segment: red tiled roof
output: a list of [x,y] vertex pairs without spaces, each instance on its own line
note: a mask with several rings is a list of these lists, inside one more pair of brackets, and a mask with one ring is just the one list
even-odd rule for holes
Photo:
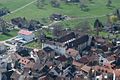
[[57,58],[59,61],[63,62],[67,60],[68,59],[64,56],[61,56]]
[[31,61],[25,58],[21,58],[19,62],[25,65],[29,63]]
[[[91,68],[97,71],[99,71],[99,70],[103,72],[104,74],[104,72],[107,73],[105,72],[113,74],[113,71],[114,73],[118,78],[120,75],[120,69],[117,69],[115,70],[111,68],[106,68],[103,66],[104,67],[100,66],[96,66],[92,67],[87,66],[86,68],[88,68],[88,70]],[[84,65],[78,62],[74,61],[73,60],[73,65],[74,65],[78,67],[83,68],[84,66]]]
[[82,56],[84,57],[81,57],[79,61],[81,63],[86,64],[90,61],[89,60],[87,56]]
[[82,70],[88,73],[89,73],[89,72],[91,69],[92,68],[86,65],[85,65],[80,69]]
[[19,31],[18,34],[29,35],[33,34],[32,33],[31,31],[25,30],[23,29]]
[[71,48],[70,47],[67,51],[67,53],[74,57],[78,54],[80,53],[76,50]]

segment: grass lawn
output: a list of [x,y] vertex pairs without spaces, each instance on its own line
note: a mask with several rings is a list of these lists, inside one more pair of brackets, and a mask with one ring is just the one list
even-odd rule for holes
[[25,45],[26,46],[32,48],[41,48],[42,46],[43,45],[34,41],[32,42],[31,42]]
[[0,41],[3,41],[11,38],[12,37],[18,36],[17,35],[18,30],[14,29],[16,30],[13,30],[9,32],[6,34],[0,34]]
[[[66,4],[62,2],[60,8],[55,8],[51,7],[50,3],[49,5],[49,0],[46,0],[46,4],[43,9],[38,9],[36,6],[36,2],[16,12],[9,15],[5,16],[4,17],[5,20],[9,21],[13,18],[18,17],[25,17],[29,20],[32,19],[40,20],[40,22],[42,18],[48,19],[48,18],[51,14],[55,13],[59,13],[73,17],[75,17],[80,18],[76,20],[64,21],[60,22],[64,27],[68,27],[73,28],[76,26],[85,19],[89,21],[92,28],[93,26],[93,25],[95,18],[90,19],[92,18],[86,19],[86,18],[87,17],[92,17],[97,16],[106,15],[110,13],[114,13],[113,12],[116,8],[120,8],[120,0],[113,0],[112,3],[112,7],[108,8],[109,7],[106,7],[107,0],[93,0],[94,3],[92,3],[86,2],[87,5],[89,9],[89,11],[81,11],[79,7],[79,4],[72,4],[66,5]],[[5,7],[9,8],[12,12],[13,11],[17,9],[20,8],[25,5],[33,1],[34,0],[0,0],[0,8]],[[17,35],[17,31],[12,31],[7,34],[9,34],[12,36],[4,35],[0,35],[0,40],[4,40],[8,39]],[[39,47],[38,43],[34,42],[32,42],[26,45],[27,46],[32,47],[34,48]],[[105,22],[107,20],[105,16],[98,18],[103,22]],[[107,33],[99,33],[102,35],[107,35]],[[49,19],[48,21],[48,23],[45,24],[48,24],[49,22]],[[51,33],[46,33],[49,34]]]
[[[93,3],[88,3],[87,1],[88,8],[89,6],[89,10],[88,12],[82,11],[80,10],[79,5],[73,4],[66,5],[65,3],[61,3],[61,7],[59,8],[55,8],[51,7],[51,6],[48,2],[48,0],[44,8],[43,9],[39,9],[36,7],[36,3],[34,3],[17,12],[9,15],[7,16],[5,16],[6,21],[7,20],[10,20],[12,18],[21,16],[22,17],[26,17],[28,19],[36,19],[40,20],[41,18],[45,18],[49,17],[52,13],[60,13],[65,15],[69,15],[70,16],[83,18],[86,17],[98,16],[107,14],[113,12],[113,11],[115,8],[119,8],[120,6],[119,7],[120,3],[120,0],[114,0],[112,5],[114,6],[110,8],[108,8],[104,5],[106,5],[106,1],[108,0],[92,0],[95,2]],[[28,3],[32,1],[33,0],[1,0],[2,7],[3,6],[5,6],[11,9],[12,10],[14,10],[23,5],[26,3]]]
[[7,8],[11,10],[9,11],[13,11],[21,7],[22,6],[23,6],[32,1],[34,0],[0,0],[0,8],[6,7]]

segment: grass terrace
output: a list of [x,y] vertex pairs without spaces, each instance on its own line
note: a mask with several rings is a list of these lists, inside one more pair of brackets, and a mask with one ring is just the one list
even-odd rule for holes
[[[40,20],[42,18],[47,18],[53,13],[59,13],[70,16],[80,18],[92,17],[97,16],[105,15],[113,12],[113,10],[117,9],[115,8],[120,8],[120,0],[114,0],[112,4],[113,6],[109,8],[105,6],[107,5],[106,4],[107,0],[93,0],[94,3],[90,3],[86,0],[86,4],[88,5],[89,10],[87,11],[81,11],[79,5],[80,4],[69,4],[69,5],[62,2],[61,5],[61,7],[59,8],[53,8],[49,2],[50,1],[46,0],[46,4],[43,9],[38,9],[36,6],[36,2],[33,3],[27,6],[16,12],[4,17],[5,19],[9,21],[11,19],[15,17],[20,17],[18,16],[25,17],[28,19],[35,19]],[[24,6],[29,3],[33,1],[34,0],[1,0],[0,3],[0,7],[5,7],[10,8],[11,11],[13,11],[23,6]]]
[[15,29],[11,31],[6,34],[0,34],[0,41],[3,41],[11,38],[12,37],[18,36],[17,35],[18,30],[16,29]]

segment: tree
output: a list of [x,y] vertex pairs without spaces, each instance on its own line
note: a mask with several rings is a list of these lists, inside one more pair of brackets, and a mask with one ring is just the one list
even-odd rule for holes
[[80,7],[82,11],[85,7],[84,0],[80,0]]
[[80,5],[80,9],[83,11],[88,11],[89,9],[87,5],[85,4],[87,3],[86,0],[80,0],[79,5]]
[[36,4],[39,9],[43,8],[45,3],[45,0],[37,0],[37,4]]
[[96,32],[97,36],[98,36],[101,29],[102,28],[104,27],[102,23],[97,19],[96,19],[94,23],[94,27],[96,30]]
[[109,14],[105,16],[107,16],[107,23],[106,24],[107,26],[111,26],[112,24],[111,20],[110,19],[110,15]]
[[111,18],[110,19],[111,23],[113,23],[117,22],[118,18],[117,16],[113,15],[109,17]]
[[110,7],[112,3],[112,1],[110,0],[108,0],[106,6]]
[[61,36],[62,33],[61,33],[63,29],[62,25],[58,24],[55,24],[51,27],[53,27],[53,34],[56,38],[57,37]]
[[60,3],[59,0],[51,0],[51,3],[52,7],[59,8],[60,7]]
[[76,26],[76,29],[81,31],[82,32],[87,32],[91,29],[90,28],[89,22],[85,20],[86,21],[84,21],[80,23]]
[[43,43],[44,41],[45,43],[46,37],[45,33],[41,31],[40,35],[39,36],[39,42]]
[[120,9],[117,9],[116,11],[116,15],[120,21]]
[[4,20],[0,18],[0,32],[2,32],[4,34],[8,32],[8,28],[7,30],[8,27],[6,21],[4,21]]
[[30,20],[29,24],[28,27],[29,25],[28,29],[29,31],[33,31],[37,30],[41,28],[41,26],[42,26],[44,25],[39,22],[40,21],[34,20]]

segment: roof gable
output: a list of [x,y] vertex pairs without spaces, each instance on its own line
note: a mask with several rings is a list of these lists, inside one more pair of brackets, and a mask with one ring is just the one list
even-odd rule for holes
[[56,41],[60,42],[65,42],[72,39],[76,37],[74,32],[72,32],[68,34],[64,36],[63,36]]
[[19,31],[18,34],[27,35],[31,35],[33,33],[31,31],[25,30],[23,30],[23,29]]
[[85,35],[69,43],[68,44],[69,47],[77,47],[77,46],[86,42],[89,40],[89,36],[87,35]]

